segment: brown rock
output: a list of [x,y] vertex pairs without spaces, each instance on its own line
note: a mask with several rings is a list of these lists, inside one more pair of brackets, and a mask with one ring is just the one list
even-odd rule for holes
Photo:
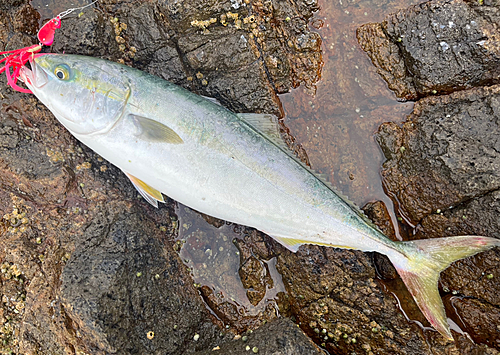
[[258,353],[264,355],[277,355],[281,354],[292,355],[320,355],[324,354],[295,324],[287,319],[278,319],[264,325],[253,333],[245,334],[241,337],[225,343],[216,348],[193,354],[196,355],[245,355]]

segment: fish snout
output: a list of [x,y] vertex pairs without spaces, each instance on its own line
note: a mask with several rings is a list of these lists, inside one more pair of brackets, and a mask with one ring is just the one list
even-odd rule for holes
[[26,85],[32,89],[37,89],[41,88],[48,83],[48,77],[44,70],[38,66],[34,60],[30,60],[30,65],[32,69],[31,70],[25,66],[21,67],[20,72],[20,76],[23,81]]

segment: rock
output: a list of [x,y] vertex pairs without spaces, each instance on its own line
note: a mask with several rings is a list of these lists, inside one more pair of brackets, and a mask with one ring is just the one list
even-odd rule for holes
[[62,20],[61,28],[55,32],[54,44],[51,48],[51,52],[56,53],[76,54],[101,57],[105,59],[116,61],[120,58],[119,44],[115,41],[115,36],[112,25],[103,13],[93,8],[91,8],[83,12],[83,16],[66,18]]
[[288,294],[291,312],[306,333],[331,353],[362,353],[371,351],[375,353],[386,353],[396,350],[400,353],[419,354],[426,353],[428,347],[417,326],[406,321],[396,305],[396,300],[384,293],[381,284],[375,281],[375,270],[371,263],[369,255],[363,252],[313,246],[303,247],[295,254],[289,252],[281,254],[278,258],[277,268],[281,274]]
[[61,301],[66,313],[81,334],[88,333],[89,344],[97,344],[98,349],[113,353],[146,353],[179,354],[212,347],[221,337],[219,328],[213,324],[206,308],[194,288],[184,265],[169,244],[162,245],[160,229],[145,217],[140,209],[118,207],[113,209],[108,203],[106,210],[97,212],[91,224],[87,225],[81,239],[62,273]]
[[368,202],[362,209],[366,216],[371,219],[384,234],[389,238],[393,240],[397,240],[395,230],[391,220],[390,215],[385,204],[382,201]]
[[[500,303],[500,284],[495,281],[500,267],[500,251],[498,247],[494,249],[454,263],[441,274],[441,282],[444,292],[451,301],[446,303],[447,310],[453,320],[467,331],[476,342],[481,342],[500,349],[500,335],[497,323],[488,318],[495,317]],[[485,195],[474,198],[450,210],[446,210],[438,214],[432,214],[423,218],[415,238],[432,238],[459,235],[483,235],[496,237],[500,228],[498,216],[500,209],[500,194],[497,190]]]
[[[397,240],[395,231],[387,208],[383,202],[379,201],[367,203],[363,208],[364,212],[387,237],[393,240]],[[398,277],[397,272],[387,256],[377,253],[373,253],[373,260],[378,273],[385,279],[395,279]]]
[[458,325],[472,337],[475,342],[483,343],[498,350],[500,347],[500,318],[500,312],[498,308],[489,303],[482,300],[470,298],[452,296],[445,298],[445,305],[448,310],[455,310],[451,317]]
[[407,100],[412,100],[433,94],[444,94],[473,87],[498,83],[500,58],[500,48],[497,41],[498,5],[494,2],[484,2],[453,0],[435,0],[422,3],[390,15],[380,24],[367,24],[358,29],[358,39],[362,47],[368,54],[381,75],[398,97]]
[[[379,129],[377,139],[387,160],[384,164],[382,173],[385,186],[396,205],[410,232],[405,236],[411,239],[433,238],[457,235],[484,235],[497,238],[500,228],[498,214],[498,193],[500,180],[497,172],[500,162],[498,133],[498,86],[469,88],[498,82],[498,45],[493,39],[497,37],[498,9],[492,2],[454,1],[430,1],[388,16],[382,24],[368,24],[358,30],[358,39],[381,75],[401,99],[415,99],[432,94],[442,94],[460,90],[449,95],[421,99],[415,105],[413,112],[401,126],[394,123],[383,124]],[[494,249],[454,263],[441,274],[441,284],[448,316],[477,343],[483,343],[482,350],[472,348],[464,342],[465,336],[457,336],[457,346],[462,353],[495,352],[494,348],[498,348],[499,330],[496,325],[499,292],[497,283],[491,282],[496,275],[493,270],[499,269],[499,249]],[[393,279],[387,262],[381,262],[376,256],[375,261],[389,289],[397,289],[398,278]]]
[[230,327],[230,331],[235,333],[240,334],[246,331],[251,331],[258,328],[267,322],[276,319],[278,315],[276,313],[276,305],[272,303],[267,303],[257,315],[246,315],[243,311],[239,309],[238,305],[217,295],[209,286],[203,286],[199,289],[203,299],[210,308],[217,316],[220,322],[216,322],[221,325],[226,324]]
[[273,288],[273,282],[266,264],[260,261],[254,256],[251,256],[243,261],[241,267],[240,265],[239,274],[243,285],[247,290],[247,296],[251,304],[255,306],[264,298],[267,288]]
[[266,324],[261,327],[253,333],[245,334],[237,339],[221,344],[213,349],[195,353],[194,355],[246,355],[250,354],[273,355],[319,355],[324,354],[295,324],[286,318],[282,318]]
[[499,129],[499,112],[500,86],[494,86],[453,93],[448,96],[432,97],[421,100],[415,104],[414,110],[402,127],[391,124],[381,125],[378,139],[387,158],[382,173],[386,188],[397,197],[404,215],[415,225],[425,216],[439,209],[443,211],[457,206],[474,197],[486,194],[500,188],[500,175],[498,167],[500,166],[500,141],[496,133]]
[[411,75],[407,71],[404,59],[401,54],[398,46],[390,40],[390,38],[385,32],[382,24],[374,23],[376,24],[367,24],[358,28],[357,33],[358,41],[363,49],[369,56],[377,70],[377,72],[387,83],[390,89],[394,91],[397,97],[404,100],[413,100],[417,98],[418,94],[413,82]]
[[[286,92],[302,83],[311,86],[318,80],[321,67],[321,41],[318,35],[308,30],[307,21],[317,6],[317,2],[299,3],[298,9],[285,1],[247,3],[242,1],[224,1],[201,6],[195,1],[172,2],[162,1],[135,6],[125,5],[116,9],[112,1],[102,1],[101,6],[116,15],[115,30],[123,40],[121,46],[122,60],[207,96],[215,97],[225,105],[237,112],[267,112],[281,115],[277,94]],[[62,40],[61,46],[73,45]],[[126,24],[126,29],[121,29],[121,23]],[[164,60],[163,65],[159,66],[159,60]],[[293,43],[292,48],[288,44],[289,40]],[[131,49],[137,50],[130,56]]]
[[267,261],[275,255],[273,247],[266,243],[270,238],[255,230],[248,228],[249,232],[244,241],[236,238],[235,243],[239,251],[240,259],[240,266],[238,272],[242,285],[246,290],[247,296],[251,304],[255,306],[264,298],[268,289],[274,288],[274,282],[271,276]]

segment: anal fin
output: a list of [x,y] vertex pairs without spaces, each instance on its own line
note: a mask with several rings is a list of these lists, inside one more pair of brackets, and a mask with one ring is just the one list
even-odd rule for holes
[[128,173],[124,172],[125,174],[131,181],[134,186],[145,200],[158,209],[158,201],[164,203],[164,199],[160,191],[157,190],[143,182],[143,181]]
[[302,240],[291,238],[282,237],[278,237],[272,236],[273,238],[279,242],[288,249],[293,252],[297,252],[297,251],[301,245],[306,244],[307,244],[307,242]]
[[316,241],[306,240],[294,238],[285,237],[281,237],[271,236],[278,241],[288,249],[293,252],[297,251],[301,245],[309,244],[314,245],[331,247],[335,248],[350,249],[354,249],[347,246],[341,245],[337,245],[329,243],[324,242],[326,243]]

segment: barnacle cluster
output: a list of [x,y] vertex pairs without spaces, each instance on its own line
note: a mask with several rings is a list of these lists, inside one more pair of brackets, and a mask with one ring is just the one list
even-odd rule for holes
[[118,44],[119,50],[124,54],[124,58],[117,60],[122,64],[124,64],[126,59],[133,59],[137,51],[135,47],[127,45],[126,41],[126,37],[124,33],[127,30],[128,26],[126,23],[122,22],[116,17],[110,19],[110,21],[114,27],[115,36],[115,40]]
[[204,33],[209,33],[209,30],[206,28],[212,24],[217,22],[217,19],[215,18],[211,18],[207,20],[195,20],[191,21],[191,26],[200,28],[203,32]]
[[22,212],[17,208],[14,207],[11,213],[8,213],[3,216],[3,221],[7,228],[8,232],[13,233],[21,232],[22,233],[27,230],[27,225],[29,221],[28,217],[26,216],[26,212]]

